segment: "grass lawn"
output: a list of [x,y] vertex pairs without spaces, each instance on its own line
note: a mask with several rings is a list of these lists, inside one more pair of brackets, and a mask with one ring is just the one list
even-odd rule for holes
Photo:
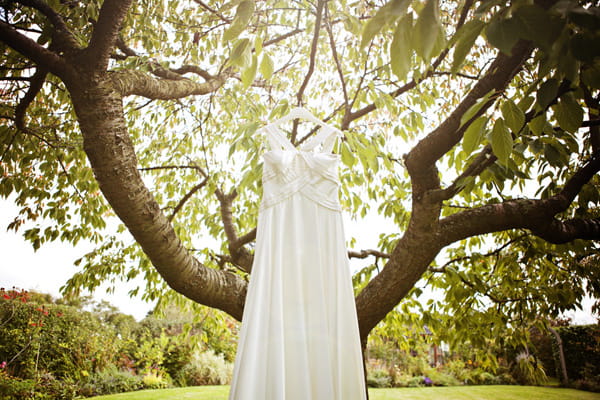
[[[469,386],[414,388],[386,389],[369,389],[370,400],[513,400],[600,400],[600,393],[585,392],[571,389],[522,386],[504,386]],[[159,390],[149,390],[113,395],[94,397],[93,400],[177,400],[181,399],[200,400],[227,400],[229,386],[205,386],[199,387],[180,388]]]

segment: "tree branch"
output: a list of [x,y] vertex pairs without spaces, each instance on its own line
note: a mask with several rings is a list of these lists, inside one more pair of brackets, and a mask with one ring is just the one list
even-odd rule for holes
[[[477,255],[486,258],[493,256],[497,256],[505,249],[512,244],[517,242],[529,236],[524,234],[516,237],[503,244],[503,245],[487,253],[482,255],[479,254]],[[463,261],[471,260],[475,255],[470,255],[468,256],[458,257],[447,261],[445,264],[440,267],[429,267],[428,270],[434,273],[442,273],[446,272],[448,266],[455,263]]]
[[[502,92],[518,71],[533,49],[530,42],[520,41],[513,49],[510,56],[500,52],[490,67],[486,75],[480,79],[466,97],[443,123],[424,138],[409,152],[405,159],[407,169],[412,177],[417,176],[420,171],[432,165],[461,140],[467,126],[460,127],[460,120],[463,114],[481,98],[491,91]],[[489,100],[480,111],[481,114],[492,104],[494,100]]]
[[191,189],[178,203],[171,214],[168,218],[168,219],[171,223],[177,213],[181,210],[185,204],[196,192],[202,188],[207,184],[208,180],[206,177],[205,179]]
[[[437,67],[439,66],[449,52],[449,49],[444,49],[436,59],[426,73],[418,82],[414,79],[390,93],[389,96],[395,98],[409,91],[416,87],[418,83],[435,75]],[[343,121],[342,130],[348,129],[350,122],[360,118],[373,111],[377,108],[376,103],[372,103],[354,112],[347,113]],[[467,0],[463,7],[458,21],[456,27],[456,31],[463,25],[474,0]]]
[[[318,0],[316,14],[316,18],[314,32],[311,46],[311,50],[309,62],[309,68],[302,84],[296,96],[298,105],[302,105],[304,92],[312,75],[314,71],[315,63],[315,59],[317,50],[322,18],[325,0]],[[292,137],[292,141],[294,141],[296,137]]]
[[428,198],[431,201],[443,201],[452,198],[462,190],[464,180],[470,177],[474,177],[480,174],[497,160],[497,158],[493,153],[490,145],[486,145],[472,162],[454,181],[451,185],[444,189],[436,190],[429,193]]
[[166,166],[162,166],[150,167],[140,168],[137,170],[142,171],[152,171],[156,170],[175,169],[194,169],[200,172],[201,175],[206,178],[207,176],[206,172],[200,167],[195,165],[168,165]]
[[41,0],[17,0],[18,3],[36,9],[41,13],[51,22],[54,27],[54,38],[53,43],[56,48],[63,50],[74,50],[80,48],[78,41],[65,23],[61,15],[60,15],[51,7],[45,2]]
[[304,32],[304,29],[303,29],[298,28],[281,35],[269,40],[265,41],[263,44],[263,48],[277,43],[297,34],[300,33]]
[[20,33],[10,25],[0,20],[0,40],[16,51],[22,54],[55,75],[65,79],[71,78],[76,75],[71,66],[66,63],[64,59],[55,53],[44,47],[28,37]]
[[[237,193],[235,190],[228,194],[224,194],[219,188],[214,192],[220,203],[221,215],[225,233],[229,243],[228,247],[231,255],[231,262],[240,267],[244,272],[251,273],[253,257],[247,249],[243,247],[244,242],[238,238],[233,221],[232,202],[237,197]],[[244,236],[245,241],[251,233]]]
[[520,228],[531,230],[536,236],[553,243],[562,243],[579,238],[600,239],[600,222],[596,220],[573,219],[565,221],[560,221],[554,218],[557,214],[566,211],[581,189],[600,169],[600,157],[592,159],[569,179],[562,190],[557,194],[546,199],[515,199],[496,204],[491,204],[453,214],[441,220],[439,226],[439,239],[444,246],[469,237],[487,233]]
[[325,7],[326,19],[325,26],[328,34],[330,46],[340,81],[344,98],[344,108],[346,111],[350,107],[345,80],[342,67],[337,52],[336,45],[333,34],[331,26],[329,11],[328,7]]
[[204,95],[215,91],[225,83],[225,77],[218,76],[213,79],[203,83],[198,83],[188,79],[174,80],[162,79],[158,79],[140,71],[121,71],[113,71],[109,74],[116,89],[122,96],[137,95],[153,99],[157,99],[168,100],[181,98],[193,95]]
[[35,72],[32,76],[30,85],[27,92],[17,105],[15,108],[15,124],[18,129],[22,131],[26,130],[25,121],[25,117],[26,111],[28,107],[34,100],[36,96],[42,88],[46,78],[48,71],[42,67],[38,67]]
[[196,4],[200,5],[204,10],[208,11],[214,15],[216,15],[218,18],[227,23],[231,23],[232,21],[231,19],[227,18],[222,14],[216,10],[212,8],[200,0],[193,0]]
[[367,250],[353,251],[348,251],[348,257],[351,258],[358,258],[363,259],[368,257],[369,256],[373,256],[377,258],[390,258],[390,254],[377,250],[371,249],[365,249]]
[[83,55],[86,60],[89,67],[94,71],[103,70],[107,68],[110,55],[117,41],[119,31],[122,23],[131,5],[132,0],[105,0],[100,10],[98,20],[94,28],[88,47],[84,50]]
[[593,240],[600,240],[600,218],[594,219],[571,219],[563,221],[553,219],[551,222],[540,228],[532,229],[532,233],[541,238],[551,243],[558,244],[566,243],[576,239]]

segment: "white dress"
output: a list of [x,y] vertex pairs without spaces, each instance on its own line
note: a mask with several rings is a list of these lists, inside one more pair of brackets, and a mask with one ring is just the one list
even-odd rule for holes
[[[254,262],[247,294],[229,400],[362,400],[366,398],[361,350],[356,312],[338,193],[339,182],[337,173],[339,157],[330,151],[338,131],[322,123],[323,127],[315,137],[299,149],[295,148],[276,124],[267,125],[264,129],[272,149],[263,155],[263,197],[259,212]],[[321,151],[314,151],[321,144]]]

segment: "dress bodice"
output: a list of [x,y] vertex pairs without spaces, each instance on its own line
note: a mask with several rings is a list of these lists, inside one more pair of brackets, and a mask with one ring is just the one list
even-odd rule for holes
[[[294,147],[281,130],[275,126],[268,126],[264,128],[272,149],[263,155],[264,164],[263,169],[263,195],[261,208],[270,207],[286,199],[299,192],[306,197],[327,208],[338,211],[340,207],[338,195],[339,183],[338,172],[339,156],[330,152],[337,133],[337,130],[324,130],[303,145],[299,148]],[[319,145],[322,145],[321,150],[316,150]]]

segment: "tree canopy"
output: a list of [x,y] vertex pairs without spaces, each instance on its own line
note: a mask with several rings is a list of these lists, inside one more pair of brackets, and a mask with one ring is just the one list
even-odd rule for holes
[[[401,0],[367,2],[338,0],[295,1],[107,0],[3,0],[0,21],[2,99],[0,113],[5,122],[0,128],[0,195],[14,195],[21,210],[9,227],[19,229],[35,248],[55,239],[75,243],[83,238],[97,242],[97,249],[79,260],[81,269],[66,285],[65,290],[93,289],[104,281],[145,277],[144,297],[151,299],[176,292],[196,302],[241,318],[252,261],[264,141],[257,129],[297,105],[304,106],[345,133],[335,149],[341,159],[341,201],[345,212],[360,220],[371,210],[394,222],[394,232],[379,232],[379,247],[372,249],[349,248],[349,256],[364,259],[364,267],[355,277],[357,311],[363,340],[384,317],[414,321],[416,308],[429,327],[478,342],[493,334],[520,343],[525,335],[518,327],[552,318],[580,303],[585,291],[597,297],[600,292],[597,245],[600,235],[598,175],[600,168],[600,9],[596,1],[552,0],[477,1]],[[298,145],[315,133],[316,128],[295,124],[288,128],[291,141]],[[418,300],[424,286],[443,290],[443,299]],[[114,214],[123,222],[119,231],[106,230],[106,221]]]

